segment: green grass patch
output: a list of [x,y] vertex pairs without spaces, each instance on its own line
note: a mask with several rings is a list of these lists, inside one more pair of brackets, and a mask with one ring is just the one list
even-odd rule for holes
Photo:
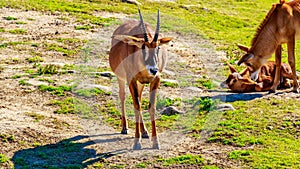
[[25,81],[29,80],[27,79],[23,79],[19,80],[19,85],[21,85],[25,86],[29,85],[29,83]]
[[40,78],[37,80],[50,83],[54,83],[55,81],[55,80],[48,78]]
[[17,74],[12,76],[13,79],[17,79],[22,77],[22,75]]
[[74,91],[74,93],[75,93],[80,96],[87,97],[93,97],[99,95],[109,95],[112,93],[108,92],[104,92],[104,91],[97,88],[90,88],[88,89],[79,89]]
[[63,85],[56,87],[57,86],[47,85],[40,85],[39,88],[40,91],[45,92],[47,91],[51,93],[52,94],[59,96],[65,96],[68,94],[65,92],[71,92],[73,90],[73,86],[69,86]]
[[58,72],[58,68],[59,70],[58,66],[54,65],[53,65],[49,64],[51,65],[40,66],[38,69],[37,73],[40,75],[48,74],[49,75],[57,74]]
[[12,16],[8,16],[3,18],[6,20],[18,20],[18,18]]
[[76,114],[74,102],[74,98],[70,97],[69,97],[65,99],[64,99],[60,101],[61,100],[51,100],[49,104],[50,105],[56,105],[60,107],[59,109],[54,112],[54,113],[63,114]]
[[15,29],[7,31],[12,34],[25,34],[28,32],[26,30],[22,29]]
[[26,61],[29,63],[35,63],[44,62],[44,59],[42,57],[38,56],[36,56],[32,57],[26,58]]
[[58,109],[54,111],[54,113],[61,114],[75,114],[79,115],[83,118],[85,118],[96,119],[98,116],[97,111],[98,113],[99,107],[96,105],[92,105],[83,100],[73,97],[68,97],[61,100],[51,100],[49,104],[48,105],[58,106],[59,107]]
[[236,150],[234,151],[229,154],[229,158],[232,159],[238,160],[239,159],[245,159],[251,155],[249,150]]
[[175,88],[179,86],[179,84],[178,83],[174,81],[175,82],[169,81],[161,81],[161,85],[166,87],[170,87]]
[[165,98],[158,96],[157,98],[156,109],[159,110],[160,110],[166,107],[173,106],[180,106],[181,104],[181,100],[182,102],[181,98]]
[[90,30],[91,28],[91,26],[87,25],[81,25],[79,26],[75,26],[75,30]]
[[215,86],[212,81],[211,79],[203,78],[196,80],[197,86],[198,87],[202,88],[211,89],[214,87],[215,87]]
[[219,103],[219,101],[214,99],[212,99],[208,97],[205,97],[197,99],[198,100],[195,105],[195,108],[199,108],[198,109],[199,112],[204,111],[210,111],[214,110]]
[[57,44],[47,44],[48,48],[47,46],[47,50],[52,51],[60,52],[63,53],[64,56],[73,56],[77,54],[80,50],[81,47],[80,46],[75,49],[76,48],[70,47],[66,45],[61,46]]
[[12,47],[19,45],[25,45],[30,43],[27,42],[17,41],[15,42],[9,42],[1,44],[0,43],[0,48],[5,48],[9,46],[13,46]]
[[204,158],[200,155],[196,155],[186,154],[188,155],[184,155],[180,156],[167,159],[159,159],[158,162],[163,162],[164,167],[165,166],[169,166],[179,164],[188,164],[192,165],[199,164],[203,164],[204,160]]
[[5,163],[9,161],[9,160],[8,156],[7,158],[5,154],[0,154],[0,164],[3,163]]
[[0,133],[0,138],[2,142],[9,142],[10,143],[15,141],[15,139],[14,135],[4,134]]
[[25,115],[31,117],[36,121],[34,122],[37,122],[46,118],[45,116],[34,112],[25,112]]
[[26,22],[20,21],[16,21],[18,22],[16,22],[14,23],[18,25],[29,24]]

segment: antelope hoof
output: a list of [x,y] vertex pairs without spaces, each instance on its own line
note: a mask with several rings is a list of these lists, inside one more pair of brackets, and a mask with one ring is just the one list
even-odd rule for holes
[[141,150],[141,146],[142,147],[140,142],[139,139],[135,138],[133,148],[133,150]]
[[155,149],[159,150],[160,148],[159,144],[157,143],[153,143],[153,144],[152,148]]
[[124,128],[123,128],[121,132],[121,134],[128,134],[128,129]]
[[300,93],[299,88],[293,88],[292,92],[297,93],[299,93],[299,91]]
[[276,93],[276,90],[270,89],[269,92],[269,94],[274,93]]
[[143,131],[145,132],[142,132],[142,138],[149,138],[148,132],[147,131]]
[[152,148],[155,149],[160,149],[159,142],[157,138],[158,137],[154,137],[152,138],[153,142]]

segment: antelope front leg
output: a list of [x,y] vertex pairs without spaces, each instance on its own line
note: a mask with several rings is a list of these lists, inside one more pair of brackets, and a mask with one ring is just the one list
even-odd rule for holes
[[[141,115],[140,124],[140,130],[142,134],[142,138],[149,138],[148,132],[145,126],[142,116]],[[142,99],[142,93],[144,86],[145,85],[141,84],[137,83],[138,91],[139,100],[141,101]]]
[[295,44],[295,37],[293,36],[291,41],[287,43],[288,51],[288,61],[291,67],[293,75],[293,92],[298,93],[299,93],[299,87],[297,79],[296,71],[295,66],[295,58],[294,54]]
[[121,123],[122,127],[121,134],[128,134],[128,124],[126,118],[125,101],[125,81],[122,80],[118,78],[119,88],[119,94],[121,105],[122,116],[121,117]]
[[133,149],[136,150],[137,150],[141,149],[141,145],[140,138],[141,138],[140,133],[140,128],[142,121],[141,122],[142,118],[141,109],[139,95],[137,83],[136,81],[132,81],[129,86],[130,91],[132,96],[134,106],[135,120],[135,129],[136,127],[135,134]]
[[152,148],[155,149],[160,149],[159,142],[156,130],[155,116],[156,108],[156,96],[160,83],[160,79],[158,76],[150,85],[150,97],[149,110],[150,116],[152,127],[152,138],[153,144]]
[[271,93],[275,93],[277,88],[280,83],[281,69],[281,61],[282,47],[283,46],[279,45],[278,46],[275,53],[276,69],[275,74],[275,78],[272,86],[270,91]]

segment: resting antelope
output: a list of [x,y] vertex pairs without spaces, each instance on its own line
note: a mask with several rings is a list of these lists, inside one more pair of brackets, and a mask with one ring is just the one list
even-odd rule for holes
[[250,71],[255,73],[251,74],[252,79],[256,80],[259,70],[263,64],[265,64],[276,50],[275,56],[276,64],[277,69],[276,70],[274,82],[271,88],[270,92],[275,92],[280,82],[280,76],[281,54],[282,50],[280,45],[287,42],[288,52],[288,62],[291,67],[293,75],[293,91],[299,93],[299,91],[295,67],[295,58],[294,54],[295,46],[295,40],[300,37],[300,0],[296,0],[288,2],[283,1],[285,0],[280,0],[280,3],[274,4],[266,17],[259,27],[255,36],[252,41],[251,48],[243,47],[247,53],[239,60],[238,65],[245,63],[249,67]]
[[[251,92],[258,91],[256,92],[264,91],[268,91],[272,87],[274,80],[276,66],[275,62],[271,61],[269,61],[269,62],[261,67],[260,71],[258,75],[258,79],[255,81],[251,80],[250,75],[251,73],[248,68],[246,68],[242,71],[239,73],[233,66],[228,63],[227,63],[231,73],[228,77],[224,82],[222,82],[220,86],[223,88],[230,88],[232,91],[237,92],[243,93],[244,92]],[[280,86],[283,88],[287,88],[291,86],[289,80],[293,78],[292,72],[290,66],[286,64],[282,63],[281,65],[280,76]]]
[[173,39],[170,37],[159,38],[160,22],[160,14],[158,9],[157,23],[155,33],[148,23],[144,23],[142,15],[139,9],[140,22],[132,20],[126,22],[117,28],[114,32],[112,38],[112,46],[109,55],[109,62],[111,68],[117,77],[119,85],[119,95],[121,103],[122,115],[121,119],[122,129],[121,134],[127,134],[128,126],[126,118],[125,105],[125,83],[127,82],[133,100],[135,117],[135,136],[133,148],[136,149],[141,149],[140,137],[149,138],[148,133],[144,124],[141,112],[141,100],[144,84],[150,83],[150,97],[149,110],[152,127],[152,134],[153,148],[159,149],[159,143],[156,130],[155,118],[156,104],[156,94],[160,84],[160,74],[166,65],[167,59],[165,43],[166,45]]

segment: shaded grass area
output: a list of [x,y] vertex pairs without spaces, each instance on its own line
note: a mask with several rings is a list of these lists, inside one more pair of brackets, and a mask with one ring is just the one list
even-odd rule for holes
[[[244,101],[238,101],[233,103],[236,108],[236,111],[226,111],[222,116],[220,121],[215,122],[217,125],[215,131],[210,136],[207,141],[210,142],[237,147],[245,148],[245,150],[235,150],[228,155],[229,159],[237,160],[243,162],[243,165],[252,168],[277,168],[286,167],[299,168],[300,164],[299,160],[300,156],[299,134],[300,128],[300,115],[299,111],[300,101],[289,99],[282,100],[280,99],[258,99],[246,102]],[[208,114],[199,113],[199,116],[193,127],[194,129],[194,136],[198,136],[201,137],[201,132],[205,131],[205,123],[207,123]],[[257,105],[254,108],[253,105]]]

